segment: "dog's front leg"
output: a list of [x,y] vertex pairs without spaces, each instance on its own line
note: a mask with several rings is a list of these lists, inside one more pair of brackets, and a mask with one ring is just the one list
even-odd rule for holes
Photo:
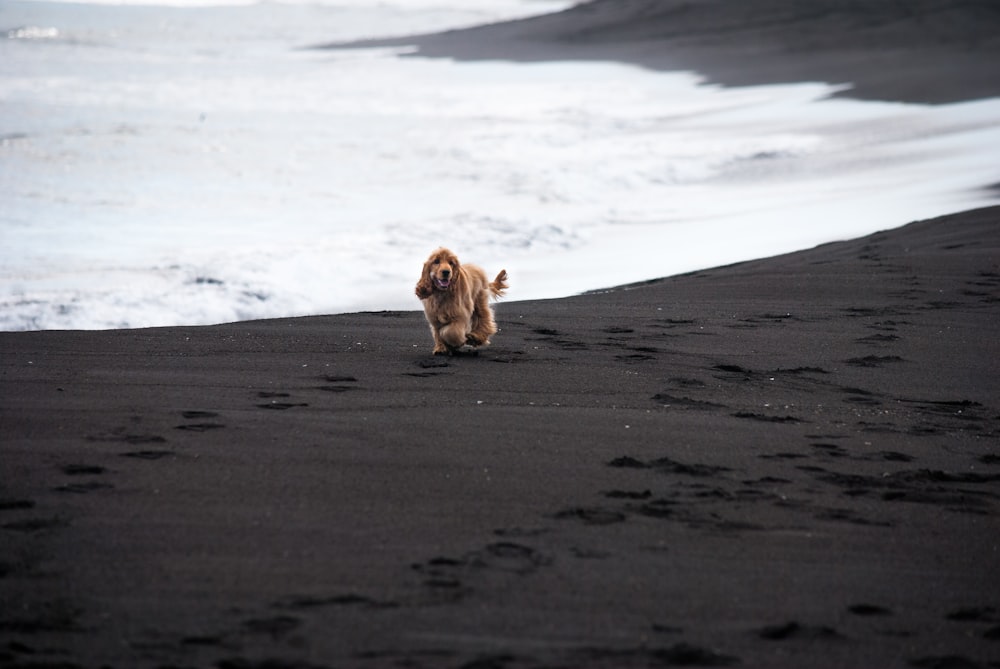
[[[457,350],[466,343],[468,331],[461,323],[453,322],[445,325],[438,329],[436,342],[435,353],[442,352],[449,352]],[[439,352],[437,345],[439,341],[445,348]]]
[[440,336],[438,328],[432,328],[432,332],[434,341],[434,347],[432,353],[434,355],[444,354],[450,351]]

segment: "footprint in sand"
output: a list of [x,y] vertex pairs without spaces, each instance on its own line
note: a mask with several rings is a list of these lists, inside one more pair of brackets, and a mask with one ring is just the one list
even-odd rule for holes
[[839,640],[845,638],[833,628],[825,626],[811,626],[803,625],[793,620],[784,624],[763,627],[758,632],[758,636],[763,639],[772,641],[799,640]]
[[954,610],[946,615],[946,619],[951,621],[968,622],[995,622],[1000,620],[1000,613],[994,606],[971,606]]
[[890,355],[882,356],[868,355],[870,356],[856,357],[845,360],[846,364],[858,367],[871,368],[879,368],[889,364],[906,362],[899,356]]
[[96,465],[76,464],[71,464],[61,467],[64,474],[71,476],[94,475],[99,475],[104,473],[107,471],[104,467]]
[[255,405],[259,408],[271,410],[286,410],[297,407],[308,407],[309,403],[281,402],[277,401],[277,398],[290,398],[290,393],[284,392],[262,391],[258,393],[258,397],[264,399],[271,399],[271,402]]
[[262,404],[257,404],[259,408],[271,410],[286,410],[298,407],[308,407],[309,403],[301,403],[281,402],[271,401],[273,402]]
[[135,451],[120,453],[120,456],[146,460],[157,460],[176,455],[173,451],[165,450],[142,450],[140,451]]
[[[205,421],[206,422],[190,423],[175,426],[175,429],[194,432],[202,432],[224,428],[225,424]],[[220,414],[212,411],[191,410],[189,411],[183,411],[181,415],[186,419],[192,420],[214,418]]]
[[165,443],[167,440],[163,437],[158,435],[142,434],[133,434],[116,431],[114,432],[88,436],[85,438],[89,441],[98,442],[121,442],[133,445],[160,443]]
[[253,619],[245,621],[242,625],[242,630],[248,634],[259,635],[266,635],[276,640],[281,638],[301,626],[302,621],[296,617],[282,615],[268,618]]
[[282,598],[272,604],[272,608],[291,610],[305,610],[329,607],[358,607],[370,609],[398,608],[398,603],[391,601],[381,601],[357,594],[352,593],[326,596],[307,596],[291,595]]
[[738,418],[773,423],[800,423],[804,421],[791,415],[781,416],[767,415],[753,412],[736,412],[731,415]]
[[347,375],[323,375],[322,380],[327,384],[316,387],[317,389],[328,392],[340,393],[358,389],[357,382],[357,378]]
[[204,432],[216,429],[220,429],[225,427],[225,424],[213,423],[193,423],[191,424],[186,424],[175,426],[175,429],[193,432]]
[[686,396],[680,396],[674,395],[668,392],[654,394],[651,399],[668,408],[704,410],[721,409],[726,408],[724,405],[708,401],[696,400]]
[[97,481],[74,483],[54,487],[52,491],[61,492],[65,492],[85,494],[99,490],[113,489],[115,487],[111,484]]
[[848,607],[848,611],[853,614],[859,616],[887,616],[892,615],[892,611],[890,609],[877,605],[866,603],[858,603]]
[[16,499],[0,499],[0,511],[24,510],[34,508],[35,504],[34,500]]
[[527,545],[510,541],[502,541],[489,544],[482,549],[469,552],[456,558],[440,556],[410,566],[424,577],[423,584],[434,599],[452,601],[460,599],[473,590],[465,582],[482,583],[491,576],[504,575],[526,576],[545,566],[551,565],[552,559]]
[[598,507],[574,507],[557,512],[553,517],[560,520],[579,520],[588,525],[607,525],[626,521],[626,515],[616,510]]

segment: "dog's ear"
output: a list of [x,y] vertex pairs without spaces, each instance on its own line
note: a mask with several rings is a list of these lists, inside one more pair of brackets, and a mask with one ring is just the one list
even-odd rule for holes
[[420,280],[416,283],[415,292],[416,296],[422,300],[430,297],[433,291],[429,268],[430,262],[429,259],[424,265]]

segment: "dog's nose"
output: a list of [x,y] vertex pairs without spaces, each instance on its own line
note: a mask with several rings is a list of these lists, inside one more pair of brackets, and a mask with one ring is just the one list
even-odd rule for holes
[[448,278],[450,275],[451,271],[447,269],[443,269],[441,272],[442,278]]

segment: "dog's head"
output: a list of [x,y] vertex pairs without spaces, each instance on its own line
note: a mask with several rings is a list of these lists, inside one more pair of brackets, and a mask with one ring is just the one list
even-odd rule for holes
[[447,291],[452,288],[459,276],[460,264],[456,254],[445,248],[439,248],[425,261],[421,278],[416,287],[416,295],[422,299],[428,297],[435,291]]
[[441,248],[434,252],[428,260],[424,269],[436,290],[448,290],[456,279],[460,265],[458,258],[452,252],[445,248]]

